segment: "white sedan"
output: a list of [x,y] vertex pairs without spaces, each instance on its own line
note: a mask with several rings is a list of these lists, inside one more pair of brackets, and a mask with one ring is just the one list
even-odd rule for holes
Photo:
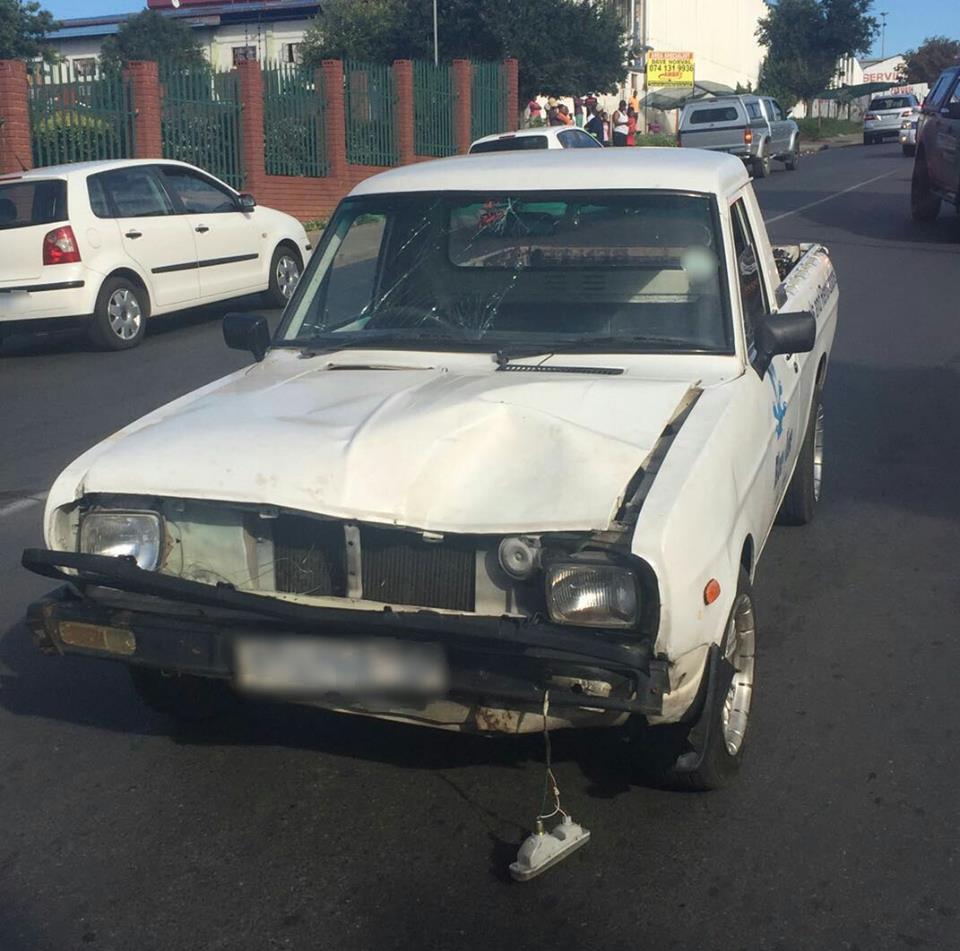
[[512,132],[489,135],[476,140],[470,145],[469,154],[475,154],[491,152],[581,148],[598,148],[602,147],[600,142],[579,126],[545,126],[519,130]]
[[149,316],[264,291],[272,306],[282,307],[294,291],[311,247],[301,222],[279,211],[257,206],[253,196],[239,193],[214,177],[188,164],[163,160],[116,160],[48,167],[0,177],[0,341],[9,334],[71,323],[85,324],[94,343],[106,349],[127,349],[141,342]]

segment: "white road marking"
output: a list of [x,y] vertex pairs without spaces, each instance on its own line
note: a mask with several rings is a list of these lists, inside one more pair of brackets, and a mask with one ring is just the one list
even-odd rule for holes
[[800,207],[765,220],[767,224],[773,223],[789,216],[801,213],[807,210],[832,200],[845,194],[882,179],[897,174],[902,170],[898,169],[864,181]]
[[4,518],[25,510],[43,502],[46,498],[46,494],[30,496],[17,499],[4,505],[0,506],[0,518]]

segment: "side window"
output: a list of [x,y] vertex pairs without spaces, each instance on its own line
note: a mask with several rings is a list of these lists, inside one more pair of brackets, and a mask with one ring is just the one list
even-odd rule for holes
[[238,207],[234,195],[223,187],[188,169],[172,166],[161,166],[163,177],[171,191],[177,196],[187,213],[196,214],[212,214],[238,211]]
[[360,215],[349,224],[336,251],[326,281],[325,292],[317,296],[324,300],[322,323],[328,329],[333,329],[350,323],[361,316],[373,301],[377,281],[379,256],[386,225],[386,217],[382,215]]
[[743,200],[738,198],[731,209],[734,242],[738,276],[748,350],[754,348],[755,330],[758,323],[768,311],[759,258]]
[[752,119],[757,119],[761,118],[761,111],[758,103],[754,102],[750,102],[746,104],[748,116]]
[[939,108],[941,102],[945,96],[952,82],[955,77],[951,74],[943,74],[937,81],[924,102],[923,107],[934,110]]
[[588,133],[581,131],[577,135],[577,147],[582,148],[598,148],[602,147],[596,139]]
[[954,88],[952,93],[946,103],[947,107],[951,109],[952,114],[957,112],[956,106],[960,103],[960,80]]
[[561,145],[565,149],[577,147],[576,134],[575,132],[568,130],[559,133],[557,137]]
[[172,214],[173,208],[169,198],[151,169],[146,166],[134,166],[106,173],[99,176],[103,190],[116,216],[122,218],[160,216]]
[[779,121],[783,120],[784,116],[783,111],[779,105],[775,100],[769,100],[772,108],[774,120]]
[[91,209],[94,215],[99,218],[104,219],[112,217],[109,205],[103,183],[103,175],[96,175],[88,178],[87,183],[88,196]]

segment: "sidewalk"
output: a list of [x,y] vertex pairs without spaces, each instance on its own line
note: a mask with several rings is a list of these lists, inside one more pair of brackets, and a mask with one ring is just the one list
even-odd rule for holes
[[801,138],[801,155],[810,155],[828,148],[836,148],[862,144],[862,133],[846,133],[839,135],[825,138],[821,140],[812,140],[806,141]]

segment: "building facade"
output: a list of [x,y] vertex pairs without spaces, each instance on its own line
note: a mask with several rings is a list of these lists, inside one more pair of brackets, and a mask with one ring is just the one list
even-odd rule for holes
[[[228,69],[244,59],[296,62],[304,36],[320,9],[319,0],[237,0],[233,3],[222,0],[181,0],[176,6],[173,0],[148,0],[148,7],[181,21],[192,29],[211,64],[218,69]],[[120,14],[112,16],[62,20],[60,29],[49,35],[49,42],[79,74],[95,69],[100,47],[106,38],[117,33],[125,20],[135,14]]]

